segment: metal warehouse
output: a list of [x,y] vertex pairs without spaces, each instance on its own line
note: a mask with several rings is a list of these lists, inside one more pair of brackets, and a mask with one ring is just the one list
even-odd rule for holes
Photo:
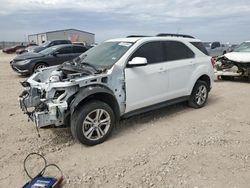
[[40,45],[45,42],[48,41],[63,39],[66,40],[70,40],[73,42],[82,42],[87,45],[91,45],[91,44],[95,43],[95,34],[88,32],[75,29],[66,29],[64,30],[49,31],[47,32],[41,33],[28,35],[28,41],[30,42],[34,42]]

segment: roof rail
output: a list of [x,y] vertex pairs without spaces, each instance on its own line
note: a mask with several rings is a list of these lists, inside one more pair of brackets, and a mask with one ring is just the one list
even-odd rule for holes
[[125,38],[139,37],[149,37],[151,36],[139,35],[130,35]]
[[195,38],[193,36],[181,34],[175,34],[165,33],[161,33],[156,35],[157,36],[166,36],[177,37],[190,38]]

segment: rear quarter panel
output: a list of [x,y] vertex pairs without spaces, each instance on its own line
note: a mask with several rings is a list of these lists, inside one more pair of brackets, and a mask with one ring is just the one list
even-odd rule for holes
[[203,56],[205,57],[201,57],[197,58],[197,61],[196,61],[194,70],[191,76],[191,78],[188,85],[188,91],[187,95],[191,95],[193,88],[196,82],[201,76],[206,75],[210,78],[210,83],[211,83],[210,87],[211,89],[215,78],[213,67],[211,62],[211,58],[208,56]]

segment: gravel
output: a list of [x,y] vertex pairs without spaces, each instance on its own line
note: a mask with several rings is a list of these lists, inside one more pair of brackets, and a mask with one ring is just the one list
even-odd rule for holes
[[[32,122],[28,122],[26,117],[19,108],[17,99],[22,90],[19,82],[26,79],[13,72],[9,65],[9,61],[15,56],[0,54],[0,84],[1,88],[0,99],[0,115],[1,119],[0,126],[0,187],[21,187],[28,179],[23,169],[23,159],[31,152],[38,152],[45,155],[49,163],[55,163],[61,167],[65,175],[64,187],[109,187],[121,188],[130,187],[189,187],[193,188],[208,187],[249,187],[250,181],[250,107],[250,87],[249,83],[239,82],[219,81],[215,83],[209,97],[208,103],[204,108],[196,110],[189,108],[184,104],[180,104],[123,120],[116,128],[111,138],[102,144],[92,147],[86,147],[73,140],[69,128],[56,128],[40,129],[41,138],[39,138]],[[33,161],[30,165],[35,166],[37,162]]]

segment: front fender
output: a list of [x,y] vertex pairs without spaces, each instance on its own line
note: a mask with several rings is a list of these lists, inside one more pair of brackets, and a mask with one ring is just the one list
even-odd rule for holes
[[116,99],[114,94],[113,94],[112,90],[111,90],[108,88],[102,85],[97,85],[93,86],[88,86],[81,89],[80,90],[77,94],[73,101],[71,102],[70,107],[70,111],[72,115],[78,105],[85,99],[90,96],[94,94],[103,93],[109,94],[110,95],[114,97],[114,99]]

